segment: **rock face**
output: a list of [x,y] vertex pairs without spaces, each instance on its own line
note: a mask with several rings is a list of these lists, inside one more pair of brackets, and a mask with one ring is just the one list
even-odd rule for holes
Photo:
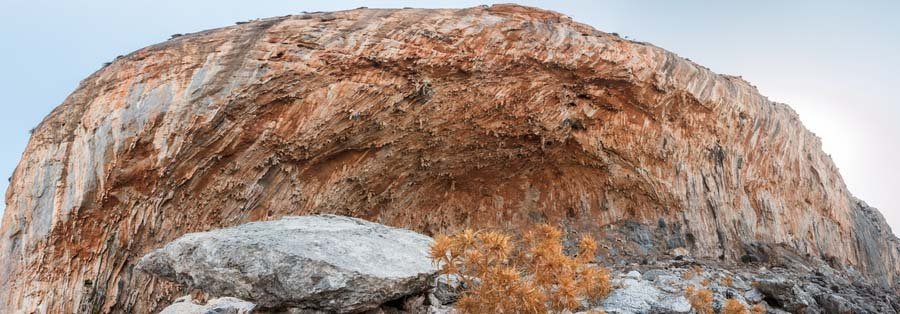
[[376,308],[387,302],[422,292],[428,288],[437,270],[428,256],[431,238],[411,231],[393,228],[352,218],[328,215],[318,216],[288,217],[275,221],[249,223],[236,227],[206,232],[188,234],[143,257],[137,265],[138,269],[211,295],[236,297],[251,301],[263,308],[293,308],[334,313],[353,313]]
[[696,258],[766,262],[784,252],[857,270],[884,286],[895,284],[900,268],[898,244],[878,212],[853,198],[816,136],[806,130],[788,105],[771,102],[741,78],[721,75],[650,44],[626,40],[573,21],[557,13],[511,5],[454,10],[357,10],[276,17],[182,36],[123,56],[84,80],[78,89],[37,127],[10,184],[0,238],[0,306],[19,312],[147,312],[160,309],[181,293],[174,285],[131,271],[140,256],[183,234],[290,215],[328,213],[359,217],[428,234],[468,227],[519,228],[538,221],[562,223],[568,231],[595,235],[604,245],[603,256],[651,256],[683,246]]
[[163,309],[159,314],[251,314],[256,307],[255,304],[231,297],[224,297],[211,300],[204,305],[194,303],[190,296],[186,296],[176,300],[173,304]]

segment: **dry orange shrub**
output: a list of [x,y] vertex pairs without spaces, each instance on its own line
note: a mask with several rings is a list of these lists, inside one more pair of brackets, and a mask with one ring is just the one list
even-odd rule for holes
[[723,310],[723,314],[750,314],[750,312],[739,300],[729,298],[726,302]]
[[693,287],[695,286],[689,286],[686,290],[686,297],[697,314],[714,314],[714,311],[712,303],[713,301],[713,294],[709,289],[705,288],[698,290]]
[[767,312],[766,306],[765,305],[761,303],[756,303],[751,309],[751,313],[754,314],[766,314]]
[[726,275],[720,282],[721,285],[729,287],[733,286],[734,282],[733,277],[730,275]]
[[441,273],[447,275],[457,275],[469,289],[463,292],[456,306],[464,313],[546,313],[550,311],[558,312],[578,309],[581,299],[594,299],[606,296],[612,289],[608,269],[588,264],[596,254],[597,244],[592,238],[583,237],[579,244],[579,254],[575,257],[565,256],[561,242],[562,233],[559,229],[547,224],[542,224],[525,234],[520,242],[514,244],[510,236],[498,232],[466,230],[450,236],[437,236],[431,250],[431,259],[441,266]]
[[689,280],[698,275],[702,273],[702,268],[696,265],[692,267],[692,269],[685,273],[683,276],[684,279]]

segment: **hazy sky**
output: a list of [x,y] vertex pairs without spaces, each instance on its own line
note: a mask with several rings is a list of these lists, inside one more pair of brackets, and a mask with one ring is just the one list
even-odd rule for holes
[[[559,11],[596,28],[655,44],[706,66],[719,73],[743,76],[773,100],[790,104],[800,115],[806,126],[823,138],[825,151],[833,157],[851,191],[882,211],[897,232],[900,226],[900,101],[900,1],[745,1],[602,1],[522,1],[518,3]],[[28,140],[29,130],[75,89],[79,81],[100,68],[101,64],[145,46],[166,40],[171,35],[230,25],[237,21],[311,11],[326,11],[361,7],[464,7],[491,3],[470,1],[309,1],[235,1],[231,0],[79,1],[0,0],[0,122],[0,174],[5,178],[11,175]],[[6,190],[7,180],[0,180],[0,190]]]

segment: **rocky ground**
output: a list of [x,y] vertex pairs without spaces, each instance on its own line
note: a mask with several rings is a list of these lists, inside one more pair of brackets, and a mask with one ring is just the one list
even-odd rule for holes
[[[769,313],[900,313],[900,298],[890,292],[861,281],[849,279],[827,266],[800,274],[786,268],[748,267],[732,270],[688,259],[659,261],[651,265],[634,265],[616,266],[614,283],[616,288],[606,299],[586,303],[580,314],[591,310],[615,313],[696,313],[684,292],[690,286],[700,289],[709,289],[713,294],[713,308],[721,314],[726,300],[732,298],[737,300],[748,308],[755,304],[763,304]],[[366,313],[411,313],[432,314],[455,313],[453,305],[462,289],[455,279],[441,276],[432,280],[430,289],[426,292],[386,303]],[[222,302],[217,299],[205,306],[195,305],[185,312],[163,312],[168,313],[198,313],[196,309],[222,308]],[[251,313],[244,303],[224,303],[235,313]],[[256,313],[276,312],[305,313],[311,312],[298,309],[288,309],[276,311],[258,309]],[[185,309],[184,302],[198,302],[186,297],[169,309]]]
[[824,265],[814,268],[800,264],[790,268],[779,266],[771,267],[759,264],[733,265],[724,265],[714,262],[697,261],[687,257],[643,264],[615,265],[617,289],[599,305],[609,313],[691,313],[691,308],[684,295],[689,285],[699,289],[706,288],[713,292],[713,306],[717,312],[721,312],[726,299],[733,298],[748,306],[761,303],[772,313],[895,313],[900,311],[900,300],[894,292],[869,284],[859,275],[848,275]]
[[[213,313],[392,313],[428,314],[455,313],[454,305],[465,288],[455,276],[438,276],[427,255],[432,239],[416,233],[348,217],[326,215],[322,216],[287,217],[276,221],[250,223],[230,228],[186,235],[144,257],[137,267],[162,279],[177,282],[192,294],[178,299],[162,312],[168,314]],[[897,313],[900,308],[900,299],[895,292],[871,284],[860,274],[851,270],[839,271],[824,263],[815,263],[802,259],[778,259],[765,263],[755,261],[751,256],[741,265],[693,259],[685,249],[678,249],[658,258],[632,258],[606,259],[598,263],[611,269],[614,290],[603,299],[582,301],[581,312],[631,313],[697,313],[686,292],[707,290],[712,294],[711,306],[718,313],[724,313],[726,300],[734,299],[746,308],[762,305],[769,313]]]
[[[593,310],[609,313],[696,313],[685,294],[686,289],[692,286],[696,289],[709,289],[713,296],[713,307],[717,313],[722,313],[726,299],[736,299],[749,309],[756,304],[764,305],[768,313],[900,313],[900,297],[894,292],[869,284],[857,275],[849,277],[826,265],[813,269],[792,269],[781,267],[768,267],[761,265],[723,265],[713,262],[696,261],[688,257],[683,257],[646,264],[614,265],[614,284],[616,288],[607,298],[593,302],[585,302],[583,313]],[[447,293],[446,279],[438,278],[431,293],[441,297],[428,299],[452,301],[452,293]],[[432,307],[425,311],[411,311],[415,313],[445,313],[447,308]]]

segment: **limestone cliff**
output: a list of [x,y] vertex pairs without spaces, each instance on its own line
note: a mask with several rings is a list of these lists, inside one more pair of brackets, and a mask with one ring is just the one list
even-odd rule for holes
[[852,197],[831,160],[789,107],[769,100],[741,78],[719,75],[663,49],[602,32],[555,13],[510,4],[457,10],[358,10],[277,17],[181,36],[122,57],[92,75],[38,126],[11,181],[0,237],[0,306],[10,312],[145,312],[162,307],[182,291],[132,270],[139,256],[185,233],[298,214],[327,213],[350,215],[428,233],[453,230],[463,226],[516,228],[540,221],[560,223],[571,232],[589,232],[605,242],[603,257],[657,253],[682,246],[694,255],[727,261],[758,260],[785,250],[858,270],[884,285],[894,284],[900,273],[898,243],[878,212]]

